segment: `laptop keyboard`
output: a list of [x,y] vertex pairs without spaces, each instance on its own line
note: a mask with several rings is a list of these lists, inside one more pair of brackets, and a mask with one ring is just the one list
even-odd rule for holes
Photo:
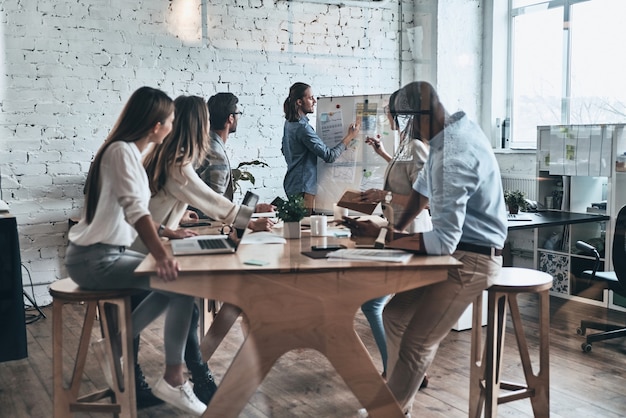
[[199,245],[203,249],[216,249],[227,248],[228,246],[225,240],[223,239],[204,239],[202,240],[198,240]]

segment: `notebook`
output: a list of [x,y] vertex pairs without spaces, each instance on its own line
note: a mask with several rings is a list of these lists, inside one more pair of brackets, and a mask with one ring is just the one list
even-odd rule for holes
[[171,241],[172,254],[176,255],[196,255],[216,254],[235,253],[238,247],[253,213],[254,209],[248,206],[242,204],[239,208],[233,224],[233,231],[227,235],[201,235],[193,237]]
[[402,250],[384,249],[373,249],[352,248],[348,249],[342,249],[334,251],[328,253],[327,258],[334,259],[360,260],[369,261],[378,261],[397,262],[404,263],[411,259],[413,254]]
[[507,213],[507,220],[510,221],[532,221],[532,219],[530,216],[523,214],[517,213],[519,214],[513,214]]

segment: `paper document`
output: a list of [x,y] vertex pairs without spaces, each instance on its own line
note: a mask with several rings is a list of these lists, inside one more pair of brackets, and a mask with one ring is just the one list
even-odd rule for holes
[[402,263],[407,262],[414,254],[400,250],[372,249],[367,249],[359,248],[357,249],[342,249],[335,251],[329,253],[327,257],[333,259],[363,260],[364,261],[377,261],[398,262]]
[[252,214],[252,218],[254,219],[261,218],[277,218],[277,212],[256,212]]
[[286,244],[286,239],[278,235],[268,231],[262,231],[258,232],[249,233],[245,234],[241,241],[241,244]]
[[508,213],[507,216],[507,220],[510,221],[532,221],[532,219],[530,216],[522,214],[512,214]]

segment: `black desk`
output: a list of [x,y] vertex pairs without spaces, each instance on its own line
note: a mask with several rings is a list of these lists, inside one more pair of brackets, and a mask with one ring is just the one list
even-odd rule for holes
[[514,230],[531,229],[542,227],[554,226],[603,221],[610,221],[610,216],[600,214],[567,212],[557,211],[542,211],[534,213],[529,213],[523,212],[518,215],[519,219],[530,218],[530,220],[508,220],[508,231]]
[[21,268],[21,262],[16,219],[8,213],[0,213],[0,319],[0,342],[0,362],[21,359],[27,357],[27,344]]

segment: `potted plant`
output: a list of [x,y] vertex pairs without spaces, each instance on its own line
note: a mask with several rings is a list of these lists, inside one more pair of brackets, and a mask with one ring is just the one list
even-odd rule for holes
[[284,223],[283,232],[283,236],[286,238],[300,238],[300,221],[307,215],[308,211],[305,205],[303,196],[299,195],[292,195],[278,204],[276,209],[277,215]]
[[524,211],[527,205],[524,192],[517,190],[513,191],[509,190],[504,190],[504,196],[505,202],[511,214],[516,214],[520,210]]

